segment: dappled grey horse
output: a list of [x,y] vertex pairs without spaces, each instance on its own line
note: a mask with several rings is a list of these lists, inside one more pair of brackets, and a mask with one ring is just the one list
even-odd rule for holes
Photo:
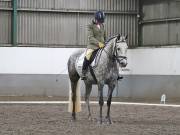
[[[107,111],[107,115],[106,117],[107,123],[111,124],[110,111],[111,102],[112,96],[113,91],[116,85],[117,80],[119,73],[119,67],[126,67],[127,63],[127,55],[126,57],[128,47],[126,42],[127,36],[126,37],[118,35],[111,38],[106,42],[106,46],[101,50],[101,53],[98,53],[97,56],[96,60],[98,60],[98,61],[97,65],[93,68],[94,74],[94,78],[91,71],[90,73],[90,69],[88,69],[87,78],[87,80],[84,80],[86,90],[85,91],[85,100],[88,108],[89,116],[88,114],[89,119],[91,119],[91,115],[89,103],[89,98],[93,84],[97,84],[98,88],[98,93],[100,109],[100,115],[98,121],[101,125],[102,123],[102,107],[104,103],[103,96],[103,88],[106,83],[108,85],[107,106],[108,107]],[[69,77],[71,82],[72,96],[73,107],[72,112],[72,117],[75,121],[76,117],[75,110],[76,92],[76,88],[78,81],[80,78],[82,69],[78,69],[77,66],[77,62],[79,58],[85,50],[78,50],[78,51],[71,55],[68,61],[68,67]]]

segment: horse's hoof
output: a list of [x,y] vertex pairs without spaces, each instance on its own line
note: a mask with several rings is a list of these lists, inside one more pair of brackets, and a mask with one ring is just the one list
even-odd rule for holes
[[102,125],[102,121],[97,121],[98,126],[99,125]]
[[71,121],[71,122],[75,122],[76,121],[76,117],[72,116]]
[[97,120],[97,124],[102,125],[102,123],[103,123],[101,118],[100,118]]
[[72,122],[76,121],[76,119],[72,118],[71,119]]
[[111,118],[107,117],[106,118],[106,123],[109,125],[113,124]]
[[113,124],[111,120],[107,121],[107,124],[109,125]]
[[92,117],[90,116],[88,116],[88,120],[91,121],[92,121]]

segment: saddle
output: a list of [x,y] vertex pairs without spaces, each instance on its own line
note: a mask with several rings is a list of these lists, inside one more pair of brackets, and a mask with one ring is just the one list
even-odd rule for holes
[[100,54],[102,49],[98,49],[96,50],[92,53],[92,55],[90,59],[90,66],[94,68],[98,65],[99,60],[97,56],[98,56],[99,52]]
[[[98,57],[97,57],[100,52],[101,54],[102,49],[99,49],[95,50],[92,54],[92,55],[90,59],[90,65],[93,69],[94,68],[98,65],[99,59]],[[76,61],[77,65],[76,65],[78,69],[78,70],[82,70],[83,63],[86,52],[83,52],[80,56]]]

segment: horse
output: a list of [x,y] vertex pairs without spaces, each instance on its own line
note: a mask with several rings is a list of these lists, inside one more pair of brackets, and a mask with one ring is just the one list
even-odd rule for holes
[[[98,59],[98,63],[93,69],[94,77],[90,71],[90,68],[88,69],[87,78],[88,79],[84,80],[85,86],[85,100],[88,110],[89,114],[88,115],[88,119],[91,119],[91,114],[89,102],[89,99],[93,84],[97,84],[98,88],[98,94],[100,110],[98,122],[100,124],[102,124],[103,120],[102,115],[102,108],[104,103],[103,96],[103,89],[104,85],[108,85],[107,106],[108,107],[107,111],[106,120],[108,124],[112,123],[110,115],[110,109],[113,91],[116,86],[117,79],[119,76],[119,68],[122,67],[126,67],[127,63],[127,52],[128,46],[126,40],[127,40],[127,36],[121,36],[120,34],[110,38],[106,43],[105,47],[97,54],[96,59]],[[72,120],[76,120],[75,104],[76,100],[76,89],[78,81],[79,80],[82,73],[82,68],[78,70],[77,63],[78,60],[85,51],[86,50],[79,50],[77,51],[71,55],[68,61],[68,71],[71,84],[72,100]]]

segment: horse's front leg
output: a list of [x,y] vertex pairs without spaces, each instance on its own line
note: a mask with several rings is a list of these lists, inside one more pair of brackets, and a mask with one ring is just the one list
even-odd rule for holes
[[98,86],[98,90],[99,102],[100,110],[100,114],[98,123],[101,124],[102,124],[102,108],[104,104],[103,95],[103,86],[105,85],[99,84]]
[[108,84],[109,89],[108,90],[108,94],[107,107],[108,107],[107,110],[107,114],[106,119],[108,124],[112,124],[111,118],[110,115],[110,111],[112,96],[112,94],[115,87],[115,84],[111,83],[110,84],[109,86]]

